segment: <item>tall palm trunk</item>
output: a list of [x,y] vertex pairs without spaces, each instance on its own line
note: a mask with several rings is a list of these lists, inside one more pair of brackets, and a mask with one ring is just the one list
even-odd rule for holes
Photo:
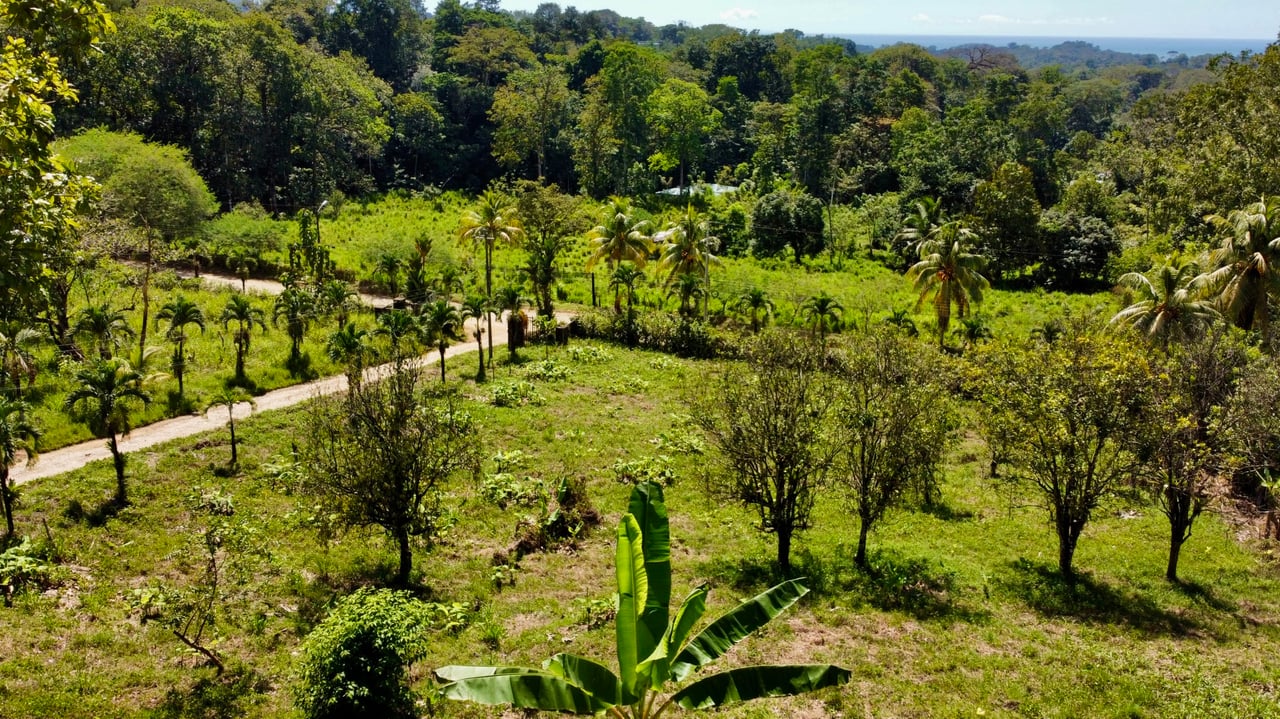
[[446,345],[440,344],[438,348],[440,356],[440,371],[442,384],[446,382],[446,372],[445,359]]
[[483,333],[477,329],[474,335],[477,341],[479,352],[479,366],[476,380],[479,384],[486,380],[486,372],[483,341]]
[[6,548],[14,536],[15,532],[15,528],[13,514],[12,500],[9,481],[10,472],[8,466],[0,464],[0,505],[2,505],[6,524],[6,532],[3,544]]
[[109,437],[109,448],[112,454],[117,483],[116,493],[114,499],[115,504],[119,505],[123,505],[127,504],[127,496],[125,476],[125,469],[126,459],[119,448],[116,432],[112,431]]

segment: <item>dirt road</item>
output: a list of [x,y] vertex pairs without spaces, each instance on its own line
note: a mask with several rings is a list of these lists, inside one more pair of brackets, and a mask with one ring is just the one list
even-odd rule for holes
[[[206,415],[191,415],[172,418],[137,428],[120,442],[120,449],[126,453],[136,452],[172,440],[191,436],[227,426],[226,407],[219,407]],[[10,478],[15,485],[72,471],[95,461],[110,459],[111,455],[104,440],[96,439],[41,454],[37,463],[29,467],[21,460],[11,470]],[[347,389],[347,377],[338,375],[272,391],[255,398],[256,409],[245,402],[234,407],[235,417],[241,418],[251,414],[287,408],[318,396],[340,393]],[[469,320],[465,326],[466,341],[454,345],[446,350],[446,359],[476,350],[473,331],[474,323]],[[505,346],[507,339],[506,320],[500,317],[493,321],[493,343],[495,347]],[[249,290],[277,294],[283,290],[279,283],[266,280],[251,280]],[[386,364],[364,370],[365,381],[375,380],[387,374],[393,366]],[[211,284],[240,284],[239,278],[202,274],[202,280]],[[432,352],[414,361],[416,366],[434,366],[439,359],[439,352]],[[567,313],[556,313],[560,321],[568,321],[573,316]],[[389,302],[385,297],[372,300]]]

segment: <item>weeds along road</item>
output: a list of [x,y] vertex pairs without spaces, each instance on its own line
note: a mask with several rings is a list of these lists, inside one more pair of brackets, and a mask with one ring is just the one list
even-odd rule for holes
[[[146,449],[168,441],[219,429],[227,425],[226,407],[220,406],[203,415],[189,415],[167,419],[137,428],[119,442],[120,450],[127,454]],[[28,466],[21,457],[10,470],[10,480],[15,485],[53,476],[78,469],[91,462],[110,459],[111,455],[103,439],[94,439],[41,454],[34,465]],[[293,407],[315,397],[343,392],[347,390],[347,378],[342,374],[274,390],[255,398],[256,408],[248,403],[237,404],[233,411],[237,419],[257,413]],[[474,322],[468,321],[464,327],[465,340],[446,349],[446,359],[476,350],[473,332]],[[284,289],[280,283],[268,280],[250,280],[249,290],[278,295]],[[495,348],[507,344],[506,321],[500,316],[493,323],[493,343]],[[239,278],[216,275],[202,274],[201,279],[207,284],[240,287]],[[393,365],[389,363],[365,369],[364,381],[374,381],[389,374]],[[410,362],[415,367],[434,366],[439,360],[439,352],[434,350]],[[366,302],[375,306],[389,306],[390,300],[384,297],[361,295]],[[571,313],[556,313],[562,321],[571,319]]]

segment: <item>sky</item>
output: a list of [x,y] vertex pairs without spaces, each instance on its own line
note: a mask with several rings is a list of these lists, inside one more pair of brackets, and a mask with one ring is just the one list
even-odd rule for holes
[[[880,0],[851,2],[836,0],[566,0],[558,0],[562,7],[573,5],[582,11],[607,8],[629,17],[643,17],[658,26],[680,21],[696,26],[718,23],[770,32],[794,28],[809,34],[971,35],[1078,37],[1224,38],[1274,40],[1280,30],[1280,3],[1263,0],[1072,0],[1067,2],[1044,0]],[[503,9],[533,11],[543,0],[502,0]]]

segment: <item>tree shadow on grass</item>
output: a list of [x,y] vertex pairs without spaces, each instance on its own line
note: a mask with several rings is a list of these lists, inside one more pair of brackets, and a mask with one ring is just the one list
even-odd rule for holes
[[1233,613],[1239,609],[1237,605],[1217,595],[1212,587],[1194,581],[1180,580],[1172,584],[1174,590],[1196,603],[1220,612]]
[[129,506],[127,502],[121,502],[113,497],[104,500],[95,506],[87,509],[80,500],[74,499],[69,501],[62,515],[68,520],[75,523],[82,522],[91,527],[98,528],[104,526],[112,519],[116,517]]
[[956,508],[944,501],[936,501],[920,506],[919,511],[942,521],[953,522],[967,521],[975,518],[975,513],[969,510]]
[[326,568],[317,574],[305,578],[300,574],[292,574],[288,581],[288,590],[295,597],[296,609],[292,615],[294,632],[299,636],[304,636],[323,620],[337,601],[361,588],[370,587],[407,590],[418,599],[429,602],[436,598],[434,590],[429,586],[411,580],[408,587],[395,584],[397,569],[394,559],[360,557],[353,563],[337,567]]
[[1046,617],[1072,617],[1088,623],[1122,625],[1150,635],[1198,635],[1206,629],[1198,622],[1162,608],[1150,597],[1141,593],[1111,586],[1086,574],[1077,573],[1071,578],[1062,577],[1055,566],[1019,559],[1010,564],[1011,574],[999,581],[1003,588]]
[[228,719],[252,715],[251,708],[262,702],[271,688],[270,683],[253,669],[242,666],[233,666],[221,675],[204,676],[196,680],[191,686],[170,689],[158,707],[146,716],[155,719]]
[[[804,584],[814,595],[831,597],[850,593],[863,602],[883,611],[902,612],[918,619],[980,623],[989,619],[989,612],[970,606],[959,599],[960,590],[954,574],[935,562],[923,559],[905,558],[884,550],[871,552],[866,570],[854,565],[852,548],[839,545],[834,558],[821,558],[804,549],[797,551],[791,577],[804,577]],[[789,578],[780,572],[776,562],[763,557],[745,557],[733,559],[718,559],[706,564],[701,570],[715,580],[725,582],[737,592],[756,592]]]

